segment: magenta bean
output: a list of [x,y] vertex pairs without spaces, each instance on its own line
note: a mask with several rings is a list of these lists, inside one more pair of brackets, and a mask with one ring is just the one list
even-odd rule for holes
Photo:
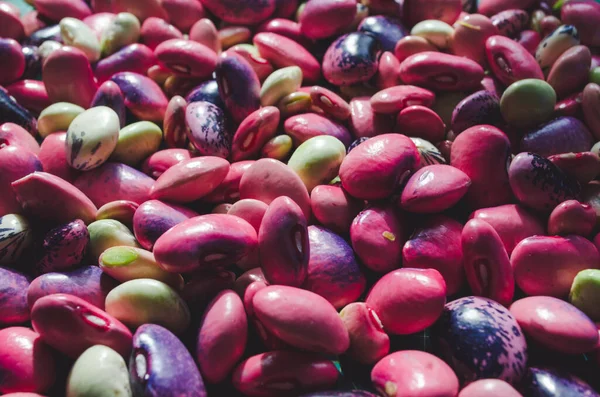
[[415,169],[419,161],[419,153],[414,143],[405,136],[397,134],[383,134],[362,143],[346,156],[341,165],[339,173],[343,187],[354,197],[362,199],[382,199],[392,194],[397,187],[401,185],[411,171]]
[[154,153],[145,160],[142,166],[142,170],[148,175],[156,179],[169,168],[174,165],[183,161],[191,158],[191,154],[189,150],[183,149],[165,149]]
[[595,348],[598,342],[598,331],[596,326],[589,317],[573,305],[559,299],[547,296],[534,296],[521,299],[513,303],[510,307],[511,312],[526,335],[534,341],[551,350],[569,354],[581,354],[589,352]]
[[183,39],[183,34],[177,28],[161,18],[151,17],[146,19],[142,25],[140,33],[142,42],[152,50],[153,50],[161,43],[171,39]]
[[8,92],[17,102],[28,110],[38,115],[40,112],[51,104],[44,84],[42,81],[34,80],[26,80],[28,79],[14,82],[5,88]]
[[219,18],[226,22],[231,24],[254,25],[259,23],[268,18],[275,12],[276,4],[276,0],[269,0],[261,1],[253,0],[240,3],[234,0],[202,0],[203,6]]
[[355,253],[368,268],[374,271],[384,273],[400,267],[402,255],[402,248],[406,239],[407,231],[398,211],[390,206],[371,206],[359,213],[353,221],[350,227],[350,240]]
[[69,272],[57,272],[47,273],[34,279],[27,290],[27,301],[29,308],[33,307],[36,301],[44,296],[56,294],[67,294],[75,296],[104,311],[106,295],[119,283],[106,274],[97,266],[85,266]]
[[528,237],[545,234],[544,226],[540,220],[526,209],[516,204],[508,204],[489,208],[483,208],[473,212],[470,218],[482,220],[491,225],[498,234],[501,239],[508,254],[510,255],[518,243]]
[[232,147],[232,161],[238,161],[251,158],[257,156],[264,144],[276,134],[280,118],[280,113],[279,109],[273,106],[266,106],[251,113],[245,118],[238,128],[233,138]]
[[454,33],[452,37],[452,50],[453,54],[469,58],[482,65],[486,64],[485,53],[485,43],[488,38],[499,33],[498,27],[487,17],[480,14],[469,14],[459,19],[454,25]]
[[263,217],[258,235],[258,239],[261,267],[268,282],[272,284],[278,284],[299,287],[304,281],[307,275],[308,264],[310,255],[310,249],[307,228],[307,222],[300,207],[289,197],[281,196],[272,201]]
[[478,2],[478,12],[485,15],[489,16],[494,15],[502,11],[513,9],[527,9],[531,7],[535,2],[534,0],[482,0]]
[[589,236],[592,232],[596,224],[596,215],[595,211],[590,205],[581,203],[575,200],[567,200],[556,207],[549,216],[547,229],[549,235],[569,235],[573,234],[585,237]]
[[240,199],[245,199],[249,198],[259,200],[269,204],[279,196],[286,196],[294,200],[302,210],[306,220],[310,219],[311,212],[309,195],[304,184],[298,175],[290,168],[285,164],[277,160],[271,159],[260,159],[253,164],[244,174],[240,182]]
[[379,316],[384,328],[388,334],[404,335],[421,331],[435,323],[438,318],[442,313],[446,300],[446,286],[443,278],[437,270],[431,269],[416,269],[404,268],[388,273],[377,281],[366,298],[366,302]]
[[457,135],[466,130],[477,125],[487,124],[499,127],[503,124],[503,119],[500,110],[500,102],[498,96],[493,92],[486,90],[482,90],[474,93],[468,96],[460,102],[455,108],[452,114],[451,130]]
[[20,40],[25,34],[25,27],[23,21],[19,19],[19,10],[10,3],[2,2],[0,5],[0,37],[7,38],[11,38],[16,40]]
[[[459,381],[451,367],[438,357],[426,352],[414,350],[394,352],[380,360],[373,368],[371,374],[371,380],[378,391],[390,397],[398,397],[412,395],[427,395],[443,397],[452,397],[457,395],[459,388]],[[410,381],[413,379],[421,379],[421,382]]]
[[485,45],[486,51],[486,58],[495,77],[507,86],[517,81],[525,79],[533,78],[545,80],[541,68],[532,54],[527,51],[522,45],[504,36],[493,36],[488,38]]
[[240,123],[249,115],[260,108],[260,82],[254,70],[245,59],[235,54],[225,52],[219,57],[216,66],[216,79],[218,83],[219,91],[220,95],[233,118],[236,122]]
[[478,87],[484,75],[483,68],[477,63],[470,59],[448,54],[444,54],[436,52],[423,52],[406,58],[401,64],[399,72],[401,80],[406,84],[416,85],[430,89],[445,91],[452,91],[471,90]]
[[549,156],[548,159],[569,177],[577,180],[580,184],[584,185],[593,180],[600,174],[600,158],[596,153],[590,152],[584,152],[574,153],[565,153]]
[[297,66],[301,68],[305,83],[313,83],[318,81],[321,75],[321,66],[317,60],[308,50],[298,43],[284,36],[274,33],[263,32],[256,34],[253,38],[253,43],[258,49],[261,56],[270,62],[275,68],[282,68],[290,66]]
[[185,284],[180,296],[185,300],[189,307],[193,307],[198,310],[191,315],[200,317],[212,299],[216,297],[220,292],[234,287],[235,275],[233,272],[225,271],[202,271],[193,273],[190,280]]
[[460,223],[444,215],[437,215],[425,219],[414,232],[406,242],[402,251],[402,262],[404,267],[424,269],[430,268],[439,271],[446,283],[448,296],[454,295],[461,289],[465,282],[465,276],[463,264],[463,254],[461,244],[461,234],[463,227]]
[[264,32],[269,33],[274,33],[288,38],[300,44],[306,48],[310,47],[312,41],[302,34],[300,23],[288,19],[280,18],[276,18],[265,21],[263,24],[259,25],[256,31],[258,33]]
[[131,72],[120,72],[112,75],[111,80],[117,84],[124,95],[126,107],[139,119],[151,121],[162,122],[168,105],[168,101],[165,95],[157,84],[152,80],[147,77],[137,73]]
[[[11,327],[0,330],[0,343],[3,348],[3,354],[0,358],[0,371],[3,381],[0,385],[0,392],[4,393],[21,392],[33,392],[46,393],[55,382],[56,372],[56,366],[54,353],[50,347],[43,342],[39,334],[29,328],[21,327]],[[39,368],[45,368],[41,372]]]
[[491,126],[476,126],[463,131],[455,140],[452,146],[451,157],[451,165],[462,171],[471,179],[472,183],[466,195],[466,200],[474,209],[505,204],[513,200],[507,170],[507,165],[510,159],[510,143],[508,137],[500,130]]
[[378,59],[381,52],[381,48],[377,39],[373,36],[366,33],[358,32],[353,32],[337,38],[329,47],[323,58],[323,75],[328,82],[337,86],[350,85],[365,82],[375,75],[378,69]]
[[282,395],[282,389],[295,395],[300,393],[331,388],[336,384],[339,374],[333,362],[312,354],[282,350],[258,354],[250,357],[238,365],[233,374],[232,382],[234,387],[245,395],[259,397],[276,397]]
[[133,219],[133,229],[136,239],[144,249],[151,250],[156,240],[172,227],[188,219],[198,215],[198,214],[189,209],[157,200],[149,200],[140,205],[135,212]]
[[25,58],[20,45],[16,40],[9,38],[0,38],[0,55],[3,60],[2,64],[0,67],[0,84],[5,85],[19,79],[23,74],[25,70]]
[[42,75],[49,99],[53,102],[59,102],[61,101],[73,103],[85,108],[89,106],[97,89],[97,85],[94,78],[89,61],[85,54],[81,51],[73,47],[65,46],[52,52],[44,62]]
[[446,127],[443,121],[437,113],[424,106],[417,105],[404,108],[398,114],[396,118],[396,125],[394,130],[405,135],[412,137],[419,138],[432,142],[438,142],[443,140],[445,136]]
[[56,271],[63,271],[68,270],[80,264],[84,258],[90,237],[86,226],[82,220],[78,219],[50,230],[44,237],[42,249],[42,256],[36,265],[36,272],[40,274]]
[[28,150],[25,150],[15,145],[0,147],[0,189],[3,193],[0,199],[0,216],[6,214],[22,212],[21,206],[17,200],[15,193],[11,190],[11,183],[24,177],[33,172],[42,170],[42,164],[36,155]]
[[541,211],[549,212],[557,205],[565,200],[574,199],[579,195],[580,189],[579,183],[575,180],[568,177],[557,167],[550,161],[536,154],[530,153],[521,153],[514,158],[510,166],[508,174],[509,174],[510,185],[517,199],[524,205],[533,209]]
[[569,117],[560,117],[540,126],[524,135],[521,141],[520,149],[524,152],[532,152],[544,157],[562,153],[575,152],[585,152],[590,150],[594,143],[594,139],[584,123],[575,118]]
[[291,136],[295,146],[298,146],[313,137],[321,135],[329,135],[339,139],[345,146],[349,146],[352,141],[352,137],[350,133],[344,125],[328,118],[314,113],[306,113],[290,117],[285,121],[284,128],[286,133]]
[[168,230],[156,241],[153,252],[158,263],[163,269],[172,272],[187,272],[197,269],[205,269],[222,267],[238,261],[256,249],[258,243],[256,232],[252,226],[242,219],[231,215],[221,214],[209,214],[191,218],[180,223]]
[[518,392],[507,382],[497,379],[481,379],[472,383],[471,383],[460,391],[457,397],[478,397],[482,396],[493,397],[522,397],[522,395]]
[[596,269],[600,267],[600,256],[595,246],[584,237],[573,235],[563,237],[534,236],[521,241],[515,248],[512,254],[511,259],[517,285],[528,295],[547,295],[562,298],[567,296],[574,278],[578,272],[587,269]]
[[337,34],[353,22],[357,9],[355,0],[309,0],[302,11],[299,21],[302,34],[311,39],[323,39],[333,36]]
[[186,123],[188,127],[187,134],[189,140],[193,145],[202,155],[215,156],[226,158],[230,155],[232,136],[225,113],[221,108],[211,103],[203,101],[189,103],[186,110]]
[[363,302],[357,302],[349,304],[340,311],[340,316],[346,327],[349,333],[350,339],[350,347],[346,353],[348,356],[362,364],[372,364],[378,361],[388,354],[390,349],[390,341],[389,337],[385,332],[378,316],[373,309]]
[[461,1],[455,0],[435,0],[427,3],[423,3],[418,0],[408,0],[403,4],[402,9],[403,13],[408,25],[412,26],[423,20],[433,19],[437,19],[450,24],[454,23],[461,12]]
[[349,121],[349,128],[353,135],[358,138],[367,137],[371,137],[387,133],[393,129],[394,123],[393,118],[388,115],[380,114],[374,112],[371,106],[370,97],[356,97],[349,102],[351,113]]
[[0,125],[0,147],[7,146],[20,146],[37,155],[40,151],[40,146],[32,135],[22,127],[13,123],[7,122]]
[[12,269],[0,267],[0,301],[2,301],[2,306],[0,309],[0,323],[3,327],[20,324],[29,320],[29,308],[27,302],[27,291],[30,285],[30,278],[24,274]]
[[83,173],[75,180],[74,185],[82,191],[92,200],[96,206],[100,207],[107,203],[120,200],[128,200],[140,204],[150,199],[150,191],[153,184],[154,180],[143,173],[133,168],[121,163],[106,163],[101,166],[88,172]]
[[554,89],[558,97],[563,98],[568,95],[581,90],[589,82],[589,73],[591,62],[591,51],[586,47],[581,45],[572,47],[565,51],[554,63],[548,75],[547,81]]
[[257,267],[249,270],[245,272],[241,275],[235,280],[234,289],[240,297],[244,298],[245,292],[252,283],[257,282],[266,282],[264,275],[261,268]]
[[187,104],[186,100],[182,97],[177,95],[172,97],[166,109],[163,124],[163,128],[164,140],[169,148],[182,148],[186,146],[188,142],[187,133],[187,127],[185,119]]
[[408,32],[399,19],[385,15],[374,15],[364,18],[358,27],[358,31],[369,33],[377,37],[381,44],[384,51],[393,52],[398,41],[407,36]]
[[233,203],[239,199],[239,185],[243,175],[255,161],[250,160],[245,161],[239,161],[231,164],[228,173],[222,181],[212,192],[205,196],[201,199],[206,202],[216,203],[229,202]]
[[[324,298],[312,292],[297,288],[287,286],[273,285],[259,290],[253,298],[253,307],[257,318],[264,327],[286,343],[303,350],[336,355],[345,352],[349,346],[349,335],[335,308]],[[295,313],[291,317],[289,313]]]
[[435,102],[435,94],[428,90],[414,86],[408,85],[402,85],[385,89],[380,91],[371,98],[371,106],[374,111],[380,113],[395,113],[409,106],[419,105],[429,107]]
[[66,136],[66,132],[56,132],[46,137],[43,141],[38,156],[45,172],[58,176],[68,182],[73,183],[77,177],[82,173],[70,166],[68,162],[65,148]]
[[125,47],[98,62],[95,67],[94,73],[99,82],[102,83],[112,78],[116,74],[122,72],[130,72],[140,74],[145,76],[148,69],[156,63],[156,57],[152,49],[142,44],[135,43]]
[[519,33],[520,33],[528,27],[529,21],[529,16],[526,11],[518,9],[509,9],[500,12],[494,15],[490,18],[492,22],[496,27],[501,35],[513,38],[517,37]]
[[194,23],[205,16],[205,11],[201,1],[194,0],[164,0],[160,3],[168,16],[168,20],[171,20],[177,27],[183,31],[188,31]]
[[322,110],[326,114],[336,119],[343,121],[348,119],[351,115],[351,109],[349,104],[345,100],[335,93],[323,87],[317,86],[313,86],[310,90],[310,96],[312,101],[312,105]]
[[596,46],[600,45],[600,34],[597,30],[597,22],[600,17],[600,4],[593,1],[587,1],[573,1],[566,4],[561,8],[561,19],[564,24],[574,25],[579,32],[582,44],[589,46]]
[[205,78],[210,76],[215,69],[217,62],[217,56],[215,52],[209,48],[195,41],[180,39],[171,39],[161,43],[155,48],[154,53],[159,62],[171,72],[175,74],[187,77],[194,77]]
[[30,214],[46,220],[61,223],[69,222],[75,219],[82,219],[86,225],[90,223],[94,220],[97,209],[93,203],[83,192],[73,185],[54,175],[37,171],[13,182],[11,185],[17,200],[26,211]]
[[121,91],[118,85],[112,81],[106,81],[101,84],[91,102],[90,107],[105,106],[110,108],[116,112],[119,118],[121,128],[126,125],[126,113],[125,100]]
[[418,213],[432,213],[441,212],[455,205],[464,196],[471,185],[471,180],[465,173],[456,168],[446,165],[438,164],[424,167],[419,170],[411,176],[404,188],[399,202],[401,207],[406,211]]
[[476,295],[489,298],[507,307],[512,302],[515,286],[513,272],[509,258],[501,238],[492,226],[483,220],[471,219],[463,228],[461,240],[466,277],[472,292]]
[[[554,116],[559,117],[564,117],[568,116],[573,117],[581,117],[582,112],[582,108],[583,92],[578,92],[558,101],[557,102],[554,109]],[[587,127],[591,129],[591,124]],[[593,133],[593,129],[591,132]]]
[[597,106],[600,105],[600,85],[593,83],[588,83],[583,91],[583,95],[581,99],[581,106],[583,110],[584,119],[586,124],[597,141],[600,137],[600,117],[597,111]]
[[243,355],[246,346],[248,323],[243,304],[239,296],[233,290],[225,290],[218,294],[209,305],[203,316],[198,333],[196,355],[203,378],[210,383],[217,383],[223,381],[229,374]]
[[378,71],[376,78],[375,85],[380,89],[384,89],[396,86],[400,83],[400,79],[398,73],[400,63],[392,52],[386,51],[381,56],[379,60]]
[[524,30],[517,36],[516,41],[527,50],[530,54],[534,55],[542,39],[541,35],[537,31],[533,30]]
[[4,122],[11,122],[24,128],[33,135],[37,135],[37,121],[30,112],[14,100],[10,95],[7,90],[0,86],[0,118],[4,124]]
[[308,274],[302,287],[326,298],[337,310],[350,303],[358,300],[365,290],[366,286],[366,280],[360,269],[351,246],[340,236],[322,227],[312,225],[307,228],[310,250],[310,258],[308,264]]
[[110,0],[92,0],[92,7],[95,12],[109,12],[113,13],[128,12],[134,14],[141,22],[150,17],[157,17],[167,20],[168,16],[166,12],[162,7],[160,2],[155,0],[151,0],[141,3],[135,0],[123,0],[118,2],[114,2]]
[[66,294],[53,294],[38,299],[32,307],[31,318],[33,327],[41,336],[42,340],[62,353],[72,358],[76,358],[88,348],[97,344],[105,345],[113,349],[123,356],[127,356],[131,350],[132,334],[122,323],[102,310],[75,296]]
[[66,17],[71,17],[82,20],[91,15],[92,12],[84,0],[35,0],[35,7],[39,14],[54,22],[58,23],[62,19]]
[[183,161],[171,167],[162,174],[154,184],[150,192],[151,199],[159,199],[181,203],[188,203],[199,199],[213,191],[223,180],[229,171],[229,162],[221,158],[212,156],[204,156]]
[[320,224],[337,233],[343,235],[347,233],[353,220],[363,208],[363,202],[352,197],[340,186],[326,185],[318,185],[311,192],[311,206],[313,214]]
[[261,223],[268,208],[268,205],[261,201],[252,199],[244,199],[239,201],[238,201],[229,209],[228,214],[237,216],[245,220],[252,225],[255,229],[257,233],[259,232]]

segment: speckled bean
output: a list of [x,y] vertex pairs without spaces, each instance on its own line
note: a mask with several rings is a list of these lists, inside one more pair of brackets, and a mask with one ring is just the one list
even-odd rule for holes
[[230,155],[232,137],[225,113],[221,108],[211,103],[203,101],[191,102],[187,107],[186,112],[186,123],[188,127],[187,131],[188,139],[201,154],[209,156],[216,156],[226,158]]
[[27,291],[30,285],[30,279],[27,275],[12,269],[0,267],[0,299],[4,303],[0,309],[0,324],[4,327],[21,324],[29,320],[29,308],[27,302]]
[[132,72],[120,72],[112,75],[111,80],[117,84],[124,95],[126,107],[137,117],[142,120],[153,121],[159,123],[163,121],[164,116],[168,103],[168,101],[165,95],[157,84],[149,78],[140,74]]
[[455,108],[452,114],[452,119],[451,128],[453,133],[457,135],[466,130],[477,125],[486,124],[500,127],[503,121],[500,109],[500,102],[498,97],[493,92],[486,90],[482,90],[474,93],[468,96],[460,102]]
[[323,63],[323,74],[326,80],[332,84],[340,86],[365,82],[375,75],[378,69],[378,60],[381,50],[380,45],[376,38],[366,33],[358,32],[353,32],[337,38],[330,46],[324,56]]
[[[90,105],[90,107],[106,106],[112,109],[118,115],[121,127],[125,127],[126,121],[126,113],[125,100],[119,87],[113,81],[106,81],[100,85]],[[68,126],[62,129],[67,130]]]

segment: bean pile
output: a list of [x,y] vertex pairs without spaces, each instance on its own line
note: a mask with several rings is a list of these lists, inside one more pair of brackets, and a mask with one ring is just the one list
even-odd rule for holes
[[29,0],[34,10],[23,14],[9,1],[0,1],[0,394],[15,397],[295,397],[553,397],[600,396],[600,171],[600,2],[593,0],[165,0]]

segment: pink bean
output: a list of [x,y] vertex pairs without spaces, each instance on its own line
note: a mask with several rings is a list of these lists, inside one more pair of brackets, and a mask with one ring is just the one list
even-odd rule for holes
[[486,58],[495,77],[507,86],[517,81],[530,78],[545,80],[541,68],[532,54],[527,51],[522,45],[504,36],[492,36],[487,39],[485,46],[486,52]]
[[144,21],[141,27],[141,41],[152,50],[153,50],[161,43],[171,39],[182,39],[183,35],[177,28],[161,18],[151,17]]
[[409,35],[399,40],[396,44],[395,48],[394,53],[399,62],[401,63],[408,58],[413,55],[420,53],[433,51],[437,51],[437,48],[423,37]]
[[329,229],[339,234],[345,234],[350,228],[351,223],[364,206],[362,202],[352,197],[340,186],[324,185],[320,185],[311,190],[311,205],[312,211],[316,219],[323,225]]
[[575,200],[567,200],[556,207],[549,216],[547,229],[549,235],[567,235],[574,234],[586,237],[590,235],[596,225],[596,212],[590,205],[581,203]]
[[465,271],[470,288],[475,295],[489,298],[507,307],[512,302],[514,291],[514,277],[509,257],[498,234],[491,225],[482,220],[472,219],[464,227],[462,233],[462,247],[464,258]]
[[486,63],[485,52],[485,42],[491,36],[499,34],[499,30],[489,18],[480,14],[470,14],[458,20],[454,25],[454,34],[452,38],[452,50],[455,55],[467,57],[482,65]]
[[367,137],[371,137],[387,133],[391,131],[394,125],[393,118],[387,115],[375,113],[371,106],[370,97],[366,97],[355,97],[349,102],[351,113],[349,123],[349,127],[354,136],[358,138]]
[[21,80],[7,86],[6,88],[10,95],[16,99],[19,104],[34,113],[39,114],[42,110],[51,105],[44,83],[41,81],[24,79],[26,80]]
[[419,87],[408,85],[400,85],[385,89],[374,95],[371,99],[371,106],[374,111],[380,113],[395,113],[407,107],[417,105],[429,107],[435,102],[435,94],[428,90]]
[[567,296],[574,278],[582,270],[600,268],[600,255],[594,244],[582,237],[574,235],[564,237],[535,236],[527,238],[519,243],[515,248],[511,256],[511,263],[513,267],[517,285],[528,295],[547,295],[562,298]]
[[32,135],[27,130],[16,124],[8,122],[0,125],[0,148],[4,146],[19,146],[24,148],[35,154],[39,154],[40,150],[40,146]]
[[0,85],[6,85],[20,78],[23,74],[25,70],[25,58],[20,45],[16,40],[9,38],[0,38],[0,57],[2,57],[3,61],[0,65]]
[[433,19],[437,19],[450,24],[455,22],[461,12],[461,2],[457,0],[434,0],[424,3],[418,0],[406,0],[403,4],[402,10],[408,24],[412,26],[423,20]]
[[29,328],[21,327],[11,327],[0,330],[0,344],[3,348],[3,353],[0,358],[0,372],[3,376],[3,380],[0,386],[0,392],[4,393],[21,392],[35,392],[44,393],[54,384],[56,373],[54,353],[50,347],[43,342],[39,334]]
[[436,269],[417,269],[403,268],[389,273],[377,281],[366,298],[366,302],[379,316],[386,332],[393,334],[405,335],[421,331],[430,326],[436,321],[443,311],[446,300],[446,285],[442,276]]
[[72,358],[76,358],[88,348],[97,344],[108,346],[126,358],[131,351],[132,341],[132,335],[125,325],[118,320],[102,310],[75,296],[67,294],[53,294],[38,299],[32,307],[31,318],[33,327],[41,336],[42,340],[62,353]]
[[596,153],[590,152],[580,152],[576,153],[570,152],[549,156],[548,159],[569,177],[575,179],[581,184],[585,185],[595,179],[600,173],[600,158]]
[[446,127],[443,121],[437,113],[425,106],[416,105],[407,107],[401,110],[396,117],[396,125],[394,130],[407,136],[419,138],[435,143],[442,141],[445,137]]
[[248,324],[242,301],[233,290],[225,290],[218,294],[209,305],[204,313],[198,333],[196,355],[203,378],[210,383],[217,383],[223,381],[242,357],[246,346]]
[[15,8],[13,4],[2,1],[0,4],[0,37],[13,39],[20,40],[25,34],[25,27],[23,22],[19,18],[19,13],[17,8],[15,13]]
[[165,149],[154,153],[145,160],[142,166],[142,170],[148,175],[156,179],[168,169],[174,165],[191,158],[191,154],[189,150],[183,149]]
[[161,5],[168,15],[168,19],[174,23],[177,27],[183,31],[188,31],[194,23],[205,16],[205,11],[202,2],[199,0],[162,0]]
[[479,397],[483,396],[492,397],[522,397],[522,395],[518,392],[508,383],[499,379],[481,379],[472,383],[471,383],[460,391],[457,397]]
[[34,3],[35,7],[39,14],[47,18],[52,21],[57,22],[66,17],[71,17],[82,20],[91,15],[92,12],[84,0],[35,0]]
[[273,106],[266,106],[251,113],[244,119],[238,128],[233,138],[232,147],[232,161],[238,161],[252,158],[257,156],[263,146],[276,134],[280,119],[280,113],[279,109]]
[[340,315],[350,335],[350,347],[347,352],[348,356],[361,363],[366,364],[372,364],[378,361],[388,354],[390,347],[390,342],[389,337],[385,332],[377,314],[365,302],[356,302],[348,305],[341,310]]
[[321,39],[333,36],[337,34],[354,20],[356,13],[356,1],[352,0],[309,0],[306,4],[300,16],[300,24],[301,32],[307,37],[311,39]]

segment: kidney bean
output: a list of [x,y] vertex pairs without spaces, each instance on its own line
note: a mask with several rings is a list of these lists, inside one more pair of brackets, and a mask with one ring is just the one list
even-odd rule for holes
[[500,127],[503,123],[502,115],[500,109],[500,102],[498,97],[493,92],[486,90],[482,90],[474,93],[468,96],[456,105],[452,114],[451,130],[457,135],[466,130],[477,125],[486,124]]
[[360,302],[355,302],[349,304],[342,309],[340,315],[350,335],[350,347],[347,352],[349,356],[361,363],[367,364],[371,364],[378,361],[388,354],[390,347],[390,341],[388,336],[384,331],[382,324],[374,310],[369,307],[366,303]]
[[[257,292],[252,300],[254,312],[261,324],[276,336],[291,345],[304,350],[334,354],[340,354],[346,351],[350,345],[348,332],[333,306],[324,298],[312,292],[293,287],[273,285],[262,289]],[[293,317],[288,315],[294,313]]]
[[168,104],[168,100],[157,84],[150,79],[142,75],[132,72],[120,72],[112,75],[111,80],[117,84],[124,95],[126,107],[137,117],[143,120],[151,121],[162,122]]
[[25,22],[25,15],[21,21],[19,18],[20,10],[14,8],[11,3],[3,2],[0,5],[0,37],[20,40],[26,33],[25,29],[29,27]]
[[365,33],[359,32],[353,32],[336,39],[330,46],[324,56],[322,67],[325,79],[332,84],[340,86],[365,82],[375,75],[378,69],[378,60],[381,50],[380,45],[375,37]]
[[[458,379],[450,367],[440,359],[430,353],[412,350],[391,353],[379,361],[373,368],[371,375],[371,379],[375,387],[383,394],[394,397],[419,393],[450,397],[457,394],[459,386]],[[425,380],[420,383],[411,382],[406,380],[416,378]]]
[[246,395],[251,396],[275,397],[281,394],[281,389],[295,393],[293,394],[331,388],[337,381],[339,374],[334,364],[330,361],[311,354],[281,350],[263,353],[250,357],[238,365],[233,374],[232,382],[235,388]]
[[[40,335],[29,328],[21,327],[9,327],[0,330],[0,339],[4,352],[0,361],[0,373],[4,379],[0,388],[1,393],[24,392],[34,392],[45,393],[55,383],[56,373],[54,351],[41,339]],[[39,366],[44,367],[44,371],[38,370]]]
[[494,397],[522,397],[521,394],[506,382],[498,379],[481,379],[472,383],[471,383],[460,391],[457,397],[475,397],[483,395]]
[[591,63],[591,54],[588,48],[584,46],[578,45],[568,49],[559,56],[550,69],[547,80],[549,84],[553,87],[558,97],[563,98],[569,94],[578,91],[583,88],[588,81],[588,76]]
[[529,78],[544,79],[541,68],[534,57],[520,44],[506,37],[500,36],[492,36],[487,39],[485,46],[486,50],[486,58],[495,77],[505,85],[509,85],[517,81]]
[[563,237],[534,236],[521,241],[515,248],[511,257],[511,261],[515,274],[515,280],[518,286],[526,293],[530,295],[545,295],[557,297],[565,297],[568,293],[573,280],[578,272],[585,269],[598,268],[599,264],[599,255],[593,244],[584,238],[576,235],[571,235]]
[[467,57],[475,61],[480,64],[484,64],[486,60],[485,55],[485,42],[490,37],[499,34],[498,24],[495,20],[491,20],[485,16],[478,14],[471,14],[459,19],[454,24],[454,31],[451,40],[452,50],[455,55]]
[[419,138],[432,142],[438,142],[444,139],[446,127],[444,123],[437,113],[424,106],[417,105],[404,108],[397,114],[396,121],[395,131],[408,136]]
[[132,336],[130,331],[118,320],[102,310],[79,298],[68,294],[53,294],[38,299],[32,307],[31,316],[32,325],[44,341],[62,353],[73,358],[77,357],[88,348],[94,345],[99,344],[110,347],[123,356],[128,355],[131,349]]
[[422,3],[417,0],[410,0],[403,4],[402,10],[409,25],[413,25],[420,21],[430,19],[438,19],[449,24],[453,23],[458,17],[461,11],[461,2],[457,0],[436,0],[426,4]]
[[334,35],[351,23],[353,21],[357,11],[356,2],[353,0],[345,0],[341,1],[331,0],[313,0],[307,2],[300,16],[300,27],[302,34],[311,39],[323,39]]

